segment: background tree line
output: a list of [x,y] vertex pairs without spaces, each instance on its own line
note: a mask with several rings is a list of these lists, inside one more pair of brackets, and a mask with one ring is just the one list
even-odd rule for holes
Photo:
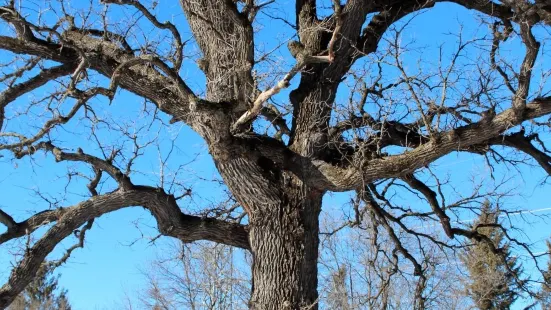
[[[404,267],[405,262],[396,256],[390,258],[379,248],[388,244],[388,237],[381,233],[374,237],[370,225],[360,230],[349,230],[334,226],[340,222],[326,218],[326,233],[322,242],[320,269],[322,274],[319,304],[321,309],[351,310],[356,309],[396,309],[411,310],[413,305],[416,309],[445,309],[450,310],[473,309],[489,310],[494,309],[551,309],[551,243],[547,241],[547,252],[539,255],[547,265],[546,278],[541,278],[534,296],[527,296],[522,288],[523,271],[517,254],[512,251],[501,229],[494,224],[502,223],[499,206],[486,200],[481,207],[480,215],[471,224],[491,239],[495,246],[502,249],[503,256],[495,254],[485,242],[465,243],[458,249],[459,259],[451,253],[447,256],[437,249],[426,247],[424,266],[427,277],[426,281],[420,282],[414,278],[411,271]],[[208,243],[189,245],[175,242],[165,249],[162,257],[152,263],[151,269],[143,270],[151,285],[143,291],[141,301],[129,302],[127,309],[140,308],[169,310],[180,309],[247,309],[247,302],[250,296],[250,275],[247,266],[238,264],[245,252],[236,251],[230,247]],[[523,298],[524,302],[514,303]]]

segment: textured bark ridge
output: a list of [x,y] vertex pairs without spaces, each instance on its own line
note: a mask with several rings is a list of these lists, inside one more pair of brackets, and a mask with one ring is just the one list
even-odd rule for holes
[[321,206],[321,194],[308,194],[309,188],[301,187],[291,194],[287,193],[283,196],[289,197],[279,204],[273,205],[253,213],[249,235],[254,262],[253,269],[253,290],[250,305],[251,309],[298,309],[302,307],[316,309],[317,295],[317,263],[319,239],[318,235],[319,229],[318,217]]
[[242,113],[246,108],[246,104],[252,99],[254,84],[251,74],[254,62],[253,28],[249,21],[238,11],[236,6],[228,1],[213,1],[209,0],[191,1],[180,0],[191,28],[203,54],[198,64],[207,77],[207,99],[213,101],[235,102],[240,108]]
[[[431,238],[408,228],[405,220],[415,216],[441,225],[449,239],[458,236],[481,242],[487,239],[475,230],[453,226],[440,189],[419,180],[413,174],[449,153],[460,152],[488,155],[496,145],[512,148],[533,157],[544,170],[551,174],[551,157],[547,148],[537,146],[537,131],[545,125],[537,119],[551,114],[551,98],[530,88],[532,71],[542,50],[531,28],[551,26],[551,8],[547,3],[518,0],[499,1],[461,0],[447,1],[484,14],[493,25],[485,55],[489,69],[480,73],[480,81],[498,81],[498,91],[486,85],[469,97],[461,93],[446,97],[448,79],[429,86],[437,77],[407,76],[400,62],[401,49],[389,47],[385,55],[396,53],[394,71],[402,73],[389,84],[375,73],[349,74],[358,60],[373,61],[370,71],[382,70],[377,54],[382,36],[396,22],[409,14],[433,7],[442,0],[370,1],[360,0],[332,1],[332,13],[325,17],[318,16],[316,0],[295,0],[295,19],[284,21],[296,34],[288,44],[291,66],[286,74],[261,77],[254,72],[256,57],[255,19],[262,10],[279,5],[275,1],[231,0],[180,0],[183,20],[161,21],[146,7],[136,0],[102,0],[101,5],[121,7],[141,15],[151,26],[172,36],[172,46],[134,46],[128,33],[115,33],[107,23],[102,29],[79,25],[69,13],[54,24],[26,19],[14,0],[0,8],[1,25],[10,31],[0,37],[0,49],[16,54],[26,65],[6,75],[6,80],[27,79],[0,94],[0,149],[17,160],[47,151],[58,162],[79,163],[92,169],[89,186],[90,198],[74,206],[40,212],[21,222],[0,209],[0,223],[8,228],[0,237],[0,244],[23,237],[48,224],[52,225],[36,243],[29,247],[0,290],[0,309],[8,306],[34,276],[44,259],[58,243],[105,213],[132,206],[143,206],[153,214],[161,234],[187,242],[207,240],[249,250],[253,256],[253,285],[250,309],[318,309],[318,285],[319,217],[324,193],[355,191],[364,209],[355,213],[357,226],[368,213],[377,227],[389,235],[393,257],[402,257],[414,266],[414,274],[424,286],[423,265],[400,241],[399,234],[407,232],[418,238]],[[117,166],[129,157],[115,152],[98,157],[78,149],[74,152],[55,144],[58,139],[52,129],[67,124],[76,115],[93,114],[92,97],[103,96],[113,100],[119,87],[142,97],[178,122],[185,123],[203,138],[218,170],[229,190],[248,216],[247,226],[224,219],[187,215],[167,189],[135,184],[131,169]],[[24,97],[49,83],[64,90],[50,97],[54,103],[69,98],[76,102],[72,109],[57,109],[34,135],[26,136],[38,126],[30,123],[28,132],[5,132],[6,112],[17,98]],[[201,56],[196,61],[205,78],[204,93],[194,94],[183,74],[184,41],[175,23],[184,22]],[[426,199],[432,211],[427,213],[395,207],[375,182],[393,179]],[[525,52],[522,64],[502,64],[503,59],[496,59],[502,43],[516,28]],[[344,80],[354,78],[358,87],[351,90],[355,93],[345,105],[335,100]],[[278,92],[291,87],[293,78],[297,79],[283,110],[270,103]],[[422,91],[432,87],[443,94],[440,106],[429,95],[422,99]],[[257,118],[266,119],[278,133],[256,130]],[[102,192],[98,184],[106,178],[118,186],[112,192]],[[389,115],[387,108],[398,104],[408,115]],[[391,91],[409,93],[398,101],[386,100]],[[533,120],[534,133],[528,135],[522,126]],[[56,65],[32,71],[39,61]],[[99,83],[82,83],[100,74]],[[399,149],[401,153],[385,153],[385,148]],[[270,85],[264,90],[257,85]]]
[[250,217],[249,232],[249,241],[253,258],[253,289],[250,304],[251,309],[295,309],[306,306],[317,309],[317,264],[319,240],[319,225],[318,220],[323,192],[305,185],[293,175],[288,173],[281,173],[269,159],[262,157],[256,159],[231,157],[218,161],[217,166],[228,186],[247,211]]

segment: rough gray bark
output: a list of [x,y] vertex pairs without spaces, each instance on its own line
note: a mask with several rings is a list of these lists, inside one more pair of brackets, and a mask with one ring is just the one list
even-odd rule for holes
[[[140,12],[156,27],[172,32],[175,52],[171,56],[143,50],[141,55],[132,49],[121,34],[76,26],[70,16],[59,22],[70,24],[60,28],[35,25],[21,16],[13,2],[0,9],[0,18],[14,29],[15,35],[0,36],[0,48],[18,55],[29,55],[59,63],[58,67],[43,70],[37,76],[2,93],[0,97],[0,131],[4,121],[4,110],[11,101],[59,77],[72,74],[66,95],[78,100],[70,115],[53,117],[36,136],[26,137],[15,143],[0,143],[0,150],[10,150],[16,158],[31,156],[38,150],[50,151],[58,161],[77,161],[91,166],[96,174],[89,187],[93,197],[77,206],[37,214],[18,224],[5,212],[0,212],[0,222],[8,227],[8,231],[0,236],[0,243],[20,237],[47,223],[56,223],[25,255],[0,291],[0,308],[8,305],[33,277],[41,263],[54,246],[87,222],[106,213],[125,207],[139,205],[149,209],[157,221],[160,233],[183,241],[208,240],[248,249],[253,253],[253,290],[250,305],[251,309],[317,309],[317,261],[319,242],[319,217],[323,195],[329,191],[357,191],[395,242],[396,250],[415,265],[415,275],[423,276],[414,257],[400,243],[393,230],[401,221],[375,202],[372,183],[382,179],[401,178],[426,197],[449,237],[457,235],[477,240],[485,239],[478,232],[451,226],[433,191],[412,177],[413,173],[447,154],[457,151],[484,153],[493,145],[505,145],[528,153],[549,172],[549,154],[532,146],[530,137],[503,134],[508,130],[525,122],[551,113],[551,96],[529,97],[531,71],[539,51],[539,44],[532,34],[532,26],[551,24],[550,6],[522,1],[482,2],[475,0],[449,1],[480,12],[498,20],[507,27],[514,23],[521,24],[520,34],[527,50],[509,107],[496,114],[493,107],[481,112],[471,109],[483,117],[462,116],[460,103],[448,109],[431,106],[419,109],[419,119],[412,123],[391,122],[363,111],[350,111],[350,119],[331,125],[338,87],[355,62],[377,50],[381,38],[391,25],[408,14],[434,6],[438,1],[360,1],[334,2],[334,14],[324,19],[318,18],[314,0],[296,0],[296,26],[299,41],[288,44],[297,65],[270,91],[259,91],[253,72],[255,52],[253,21],[258,11],[272,2],[203,0],[179,1],[202,56],[198,63],[207,80],[204,97],[195,94],[180,75],[183,45],[181,36],[173,23],[160,21],[136,0],[104,0],[105,4],[129,6]],[[149,100],[176,122],[184,122],[203,138],[225,183],[249,217],[247,226],[216,219],[192,216],[181,211],[173,196],[160,189],[135,185],[128,174],[113,164],[113,158],[98,158],[79,151],[72,153],[62,151],[44,138],[51,128],[65,124],[92,96],[101,95],[113,99],[117,88],[122,88]],[[279,116],[270,114],[264,105],[272,95],[289,86],[289,80],[301,71],[299,86],[291,91],[292,119],[290,126]],[[78,80],[87,70],[95,71],[112,81],[108,88],[77,89]],[[259,115],[267,116],[290,141],[255,132],[252,124]],[[95,189],[102,173],[106,173],[120,186],[117,191],[99,195]],[[344,131],[367,127],[378,134],[346,142]],[[433,118],[448,114],[459,115],[462,121],[449,128],[439,128]],[[396,155],[383,154],[379,149],[395,145],[413,148]],[[384,96],[380,85],[373,85],[364,92]],[[495,46],[505,39],[496,34]]]
[[249,236],[254,260],[253,265],[253,290],[250,305],[251,309],[290,309],[298,307],[315,307],[317,300],[317,264],[319,237],[319,226],[318,219],[321,206],[321,195],[309,188],[296,183],[291,185],[287,192],[280,195],[283,199],[273,205],[266,205],[267,208],[252,212]]

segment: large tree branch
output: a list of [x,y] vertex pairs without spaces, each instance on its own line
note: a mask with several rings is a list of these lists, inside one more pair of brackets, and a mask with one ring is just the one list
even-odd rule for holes
[[521,37],[526,48],[526,51],[524,59],[520,68],[520,72],[518,78],[518,86],[513,103],[513,107],[520,112],[524,109],[529,94],[530,82],[532,77],[531,73],[539,51],[540,43],[537,41],[532,33],[532,26],[525,22],[526,23],[521,23],[520,27]]
[[167,194],[160,189],[149,187],[136,187],[130,190],[119,190],[103,195],[95,196],[75,206],[41,213],[34,216],[26,221],[19,223],[0,236],[1,243],[30,233],[37,228],[48,223],[55,221],[55,225],[27,251],[17,267],[13,269],[7,282],[0,290],[0,308],[6,308],[33,278],[46,256],[53,250],[56,245],[85,223],[106,213],[130,206],[143,206],[151,212],[157,221],[159,230],[163,235],[177,238],[185,242],[191,242],[199,240],[207,240],[247,249],[249,248],[248,234],[245,226],[209,218],[205,218],[183,214],[177,204],[173,196]]
[[432,140],[404,153],[370,160],[365,158],[360,160],[358,164],[344,167],[330,164],[322,160],[305,157],[290,150],[280,142],[268,139],[242,137],[244,143],[254,145],[261,155],[271,160],[283,169],[293,172],[308,185],[321,190],[344,191],[356,189],[366,183],[372,182],[380,179],[405,176],[449,153],[486,143],[499,136],[505,131],[520,124],[526,120],[537,118],[551,113],[551,97],[538,99],[527,105],[520,118],[513,108],[504,111],[491,119],[486,119],[439,134],[437,140]]
[[296,0],[295,5],[296,18],[295,23],[297,30],[306,29],[313,26],[317,21],[316,0]]
[[375,52],[383,35],[391,25],[403,17],[413,12],[434,6],[435,2],[430,0],[428,1],[403,1],[403,3],[396,4],[391,4],[387,6],[379,7],[374,12],[379,12],[370,21],[367,26],[363,29],[361,37],[358,41],[357,46],[359,53],[355,54],[357,58]]
[[[417,124],[413,123],[402,123],[395,121],[389,121],[383,120],[379,121],[375,120],[372,116],[364,112],[361,116],[353,116],[348,119],[338,123],[330,129],[329,134],[334,139],[339,139],[345,130],[360,129],[364,127],[368,127],[375,131],[379,132],[373,139],[378,148],[381,149],[390,145],[395,145],[405,147],[416,147],[428,141],[428,138],[420,134]],[[365,144],[367,144],[371,141],[366,141]]]
[[243,125],[255,119],[257,115],[261,113],[264,103],[290,85],[290,81],[308,64],[330,62],[330,58],[323,56],[313,56],[309,55],[303,50],[299,51],[294,51],[297,53],[293,56],[296,58],[297,62],[285,76],[272,87],[262,92],[255,100],[251,108],[239,117],[232,127],[232,131],[236,131]]
[[[199,0],[195,1],[187,1],[181,0],[180,3],[187,18],[188,23],[196,41],[201,50],[203,57],[199,62],[199,67],[205,74],[207,78],[206,93],[206,99],[213,101],[222,101],[235,103],[232,107],[236,118],[250,108],[251,97],[255,92],[252,71],[254,64],[254,52],[253,29],[252,24],[248,19],[246,15],[239,12],[237,3],[233,1]],[[223,124],[224,130],[229,129],[231,124]]]
[[433,211],[438,217],[444,230],[444,231],[449,238],[453,238],[454,236],[451,226],[449,216],[445,212],[439,205],[436,193],[429,187],[418,179],[412,174],[410,174],[403,177],[403,180],[412,188],[420,192],[427,200]]
[[501,145],[514,148],[530,156],[535,159],[538,164],[551,176],[551,156],[548,155],[534,146],[531,141],[537,139],[537,135],[533,135],[525,136],[524,131],[521,131],[516,133],[495,137],[487,142],[491,145]]
[[[86,163],[92,166],[96,174],[96,178],[92,179],[88,187],[94,196],[90,199],[94,199],[97,195],[95,188],[103,171],[110,175],[119,185],[120,191],[133,191],[138,190],[151,191],[153,188],[134,185],[128,176],[112,163],[114,158],[115,152],[111,158],[103,159],[84,153],[80,148],[74,153],[66,152],[55,146],[50,142],[42,142],[22,151],[15,151],[14,153],[17,158],[33,154],[39,150],[44,150],[52,153],[55,157],[56,161],[73,161]],[[173,229],[178,226],[170,222],[181,217],[186,221],[196,222],[199,218],[203,222],[202,226],[206,230],[200,234],[209,234],[208,229],[204,224],[207,223],[216,223],[218,220],[185,215],[181,212],[174,197],[163,193],[165,202],[155,204],[153,200],[148,205],[138,204],[129,204],[125,206],[136,205],[141,205],[149,209],[156,218],[158,222],[160,231],[168,235],[174,236],[178,235],[183,240],[195,241],[194,237],[186,237],[184,233],[173,232]],[[17,223],[7,214],[3,212],[0,213],[2,221],[8,228],[7,232],[0,236],[0,244],[6,241],[29,233],[41,226],[58,220],[64,216],[69,209],[65,208],[38,213],[22,223]],[[155,191],[162,192],[160,188]],[[234,224],[228,223],[228,227]]]
[[282,80],[278,81],[276,85],[262,92],[253,103],[252,107],[239,117],[236,122],[232,126],[232,131],[237,131],[240,127],[249,122],[255,119],[256,117],[262,110],[264,102],[268,101],[270,98],[289,86],[292,78],[303,68],[305,64],[301,61],[296,63],[291,70],[284,76]]
[[[293,113],[293,125],[290,138],[293,149],[306,156],[310,153],[317,155],[323,149],[322,145],[327,141],[329,122],[337,89],[343,78],[355,61],[362,56],[375,51],[383,34],[392,23],[411,12],[425,7],[417,4],[404,7],[400,6],[395,10],[386,10],[376,15],[370,22],[371,27],[362,34],[362,26],[365,22],[367,14],[376,7],[383,8],[373,3],[367,3],[363,1],[348,1],[344,7],[336,10],[335,15],[326,22],[333,33],[339,33],[324,41],[323,34],[315,34],[313,29],[323,28],[321,26],[308,28],[299,33],[301,43],[308,52],[314,55],[324,53],[325,44],[330,44],[331,64],[307,67],[306,74],[301,75],[301,81],[297,89],[292,92],[290,98],[294,108]],[[334,20],[333,25],[329,22]]]
[[[71,46],[49,42],[39,39],[25,40],[3,36],[0,36],[0,48],[18,54],[33,55],[45,59],[51,60],[65,64],[72,64],[79,63],[80,55],[78,50],[84,53],[88,67],[99,72],[110,79],[120,65],[136,59],[136,57],[114,43],[89,35],[83,30],[77,31],[67,31],[62,34],[64,41],[70,42]],[[130,68],[125,68],[118,73],[116,81],[119,86],[142,97],[147,98],[156,104],[163,111],[179,120],[190,121],[188,114],[190,110],[190,103],[188,98],[196,98],[188,94],[182,95],[180,90],[184,89],[188,90],[187,86],[182,86],[181,80],[176,79],[177,73],[171,74],[167,77],[152,68],[146,63],[142,62]],[[166,68],[160,68],[166,73]]]
[[23,18],[15,8],[15,5],[12,5],[0,7],[0,18],[1,18],[11,23],[15,29],[17,36],[22,39],[27,40],[34,40],[35,38],[32,31],[31,27],[27,24],[25,22]]
[[17,224],[13,218],[8,214],[2,210],[0,208],[0,223],[1,223],[7,227],[9,229],[15,227]]
[[[551,113],[551,97],[546,97],[527,105],[525,110],[520,118],[517,117],[516,112],[513,108],[507,110],[497,115],[491,120],[484,119],[474,124],[468,125],[440,134],[437,140],[432,140],[428,143],[424,144],[413,150],[400,155],[390,156],[385,158],[373,160],[365,163],[365,168],[358,173],[346,173],[350,176],[349,181],[344,181],[345,188],[350,188],[354,183],[360,184],[378,179],[403,176],[429,164],[439,158],[454,151],[485,142],[499,135],[506,130],[522,123],[523,121],[533,119]],[[336,172],[331,168],[332,172]]]

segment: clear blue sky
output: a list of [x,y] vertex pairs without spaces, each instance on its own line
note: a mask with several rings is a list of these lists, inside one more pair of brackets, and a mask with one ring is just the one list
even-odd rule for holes
[[[105,215],[96,221],[93,228],[87,235],[85,248],[75,251],[68,263],[59,269],[62,274],[60,281],[62,286],[69,289],[69,298],[75,309],[116,309],[126,296],[135,301],[144,285],[145,278],[140,273],[156,255],[158,247],[142,237],[142,233],[150,238],[155,236],[154,222],[149,213],[140,208],[131,208]],[[67,170],[88,171],[72,164],[55,163],[51,156],[37,155],[32,162],[27,159],[12,162],[9,157],[0,158],[0,206],[20,221],[32,213],[47,208],[46,204],[34,194],[33,190],[39,188],[60,200],[63,207],[79,202],[86,191],[82,181],[73,181],[65,192]],[[224,198],[223,189],[214,182],[205,181],[219,178],[202,140],[182,124],[176,124],[166,128],[158,124],[138,132],[141,141],[147,141],[156,137],[164,154],[170,147],[170,138],[175,138],[177,147],[167,165],[175,171],[180,164],[190,162],[178,176],[179,180],[193,188],[194,196],[192,200],[182,201],[182,206],[194,210],[213,204]],[[406,40],[415,38],[416,46],[423,46],[422,55],[427,61],[433,58],[440,44],[444,44],[445,49],[454,47],[447,33],[455,33],[461,23],[466,35],[477,33],[479,22],[472,12],[449,4],[440,4],[417,17],[403,35]],[[507,200],[507,207],[516,209],[535,210],[551,208],[548,196],[551,189],[548,185],[539,185],[545,175],[540,168],[521,167],[521,173],[510,172],[502,165],[495,171],[496,179],[509,175],[515,176],[507,184],[514,196]],[[483,158],[469,154],[454,154],[437,161],[435,171],[448,176],[458,184],[457,190],[466,193],[471,189],[469,180],[472,175],[488,179],[490,171]],[[152,117],[142,112],[143,100],[125,92],[120,92],[111,106],[103,100],[96,100],[94,104],[98,110],[114,120],[113,125],[132,121],[136,128],[149,123]],[[98,154],[98,149],[87,133],[83,135],[85,122],[77,119],[71,121],[64,130],[56,130],[56,137],[68,147],[81,147],[84,151]],[[258,20],[264,25],[257,34],[257,40],[266,52],[292,37],[291,28],[276,20],[270,25],[267,18],[261,15]],[[159,160],[156,146],[152,144],[136,164],[136,168],[141,172],[133,177],[135,183],[154,185],[158,180]],[[156,11],[160,20],[171,20],[179,25],[185,39],[189,34],[183,15],[176,1],[161,1]],[[521,224],[528,238],[543,250],[543,240],[549,236],[548,223],[534,216],[528,215],[531,224]],[[21,243],[13,242],[0,247],[0,267],[0,279],[3,283],[9,274],[13,248]],[[191,61],[185,64],[182,75],[192,88],[198,91],[203,89],[204,80]],[[348,194],[327,194],[324,209],[330,212],[339,212],[348,200]],[[279,71],[292,65],[284,44],[278,53],[284,63],[283,69],[269,64],[260,66],[259,71]],[[277,10],[277,14],[294,22],[293,1],[276,1],[281,8]],[[98,133],[107,141],[116,144],[126,140],[111,136],[107,129]],[[74,242],[74,238],[57,247],[53,256],[58,255]],[[132,15],[120,11],[110,16],[114,19]],[[12,55],[2,52],[0,56],[3,62],[10,59]],[[284,92],[276,99],[282,102],[286,101],[288,92]],[[148,23],[142,21],[143,28],[148,32]],[[541,210],[538,215],[549,213],[551,210]],[[519,50],[512,50],[511,55],[519,55]],[[46,92],[48,88],[41,88],[37,93]],[[10,126],[28,126],[24,123]],[[510,218],[515,222],[521,216]],[[139,220],[138,229],[134,223]],[[162,237],[156,243],[163,243]],[[420,208],[427,207],[419,203]],[[419,202],[412,201],[413,206]]]

